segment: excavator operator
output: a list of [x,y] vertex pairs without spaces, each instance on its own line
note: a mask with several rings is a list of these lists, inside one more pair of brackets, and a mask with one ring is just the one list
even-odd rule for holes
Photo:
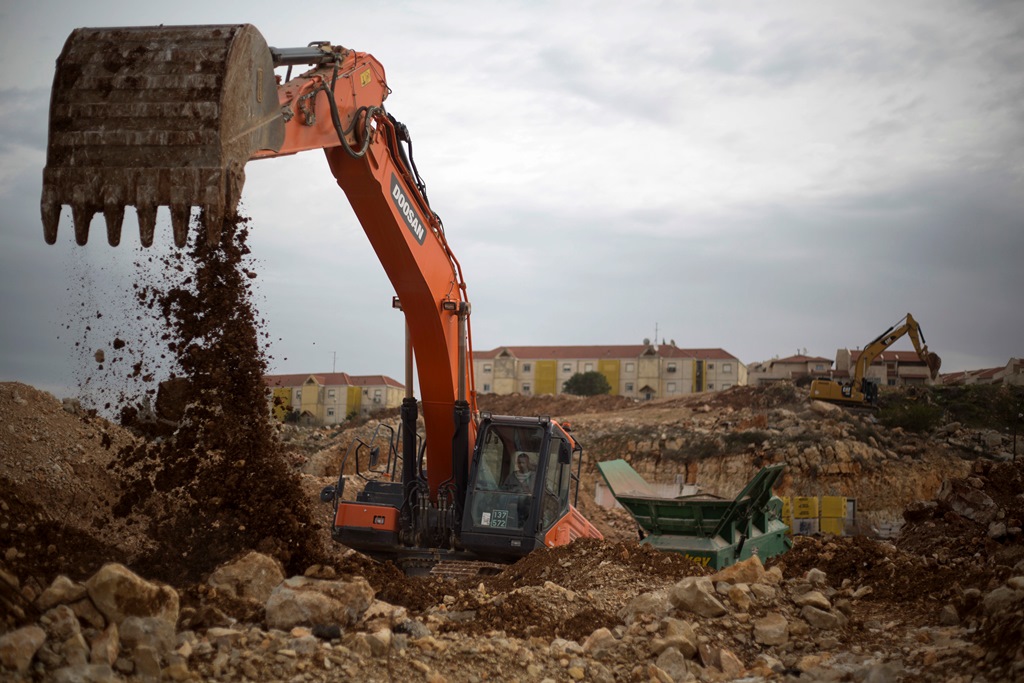
[[534,473],[528,453],[520,452],[517,455],[517,462],[516,469],[509,474],[504,483],[503,489],[509,491],[526,494],[531,494],[533,490],[534,478]]

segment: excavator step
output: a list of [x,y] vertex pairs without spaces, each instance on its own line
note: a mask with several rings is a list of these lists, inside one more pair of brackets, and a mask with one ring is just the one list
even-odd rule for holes
[[169,206],[175,244],[185,246],[193,205],[202,208],[208,241],[219,242],[222,220],[235,214],[244,181],[244,165],[256,150],[279,149],[284,140],[284,123],[280,113],[271,50],[255,26],[246,25],[97,28],[79,28],[70,34],[58,59],[51,94],[48,147],[41,202],[44,237],[49,244],[56,242],[62,204],[71,206],[76,242],[86,244],[92,219],[97,212],[105,215],[108,241],[114,247],[120,242],[125,207],[132,206],[137,211],[142,245],[152,245],[159,206]]

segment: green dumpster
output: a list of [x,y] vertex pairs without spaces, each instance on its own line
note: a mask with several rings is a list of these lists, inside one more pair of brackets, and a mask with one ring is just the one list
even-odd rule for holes
[[772,488],[784,469],[783,463],[762,468],[733,500],[705,494],[667,498],[658,496],[652,487],[623,459],[598,463],[599,470],[616,500],[632,514],[642,531],[643,538],[641,542],[665,551],[681,553],[697,562],[717,570],[757,554],[762,561],[789,550],[793,541],[787,536],[788,526],[781,521],[782,501],[772,494]]

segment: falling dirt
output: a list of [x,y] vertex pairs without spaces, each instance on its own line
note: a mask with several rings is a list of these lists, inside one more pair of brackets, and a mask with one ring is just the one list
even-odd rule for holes
[[[140,414],[139,406],[127,406],[121,411],[123,423],[157,439],[123,449],[112,466],[125,485],[113,512],[117,517],[144,516],[156,546],[133,563],[141,571],[165,581],[197,581],[219,564],[251,547],[278,558],[289,570],[298,571],[325,558],[321,546],[310,532],[312,513],[310,502],[280,455],[281,447],[267,413],[263,377],[268,369],[258,321],[251,302],[246,219],[224,223],[219,244],[212,246],[195,230],[188,255],[190,275],[163,290],[155,284],[137,289],[139,305],[158,311],[164,327],[160,336],[180,373],[161,385],[156,414]],[[154,265],[171,275],[185,271],[177,253]],[[134,374],[147,373],[136,363]]]

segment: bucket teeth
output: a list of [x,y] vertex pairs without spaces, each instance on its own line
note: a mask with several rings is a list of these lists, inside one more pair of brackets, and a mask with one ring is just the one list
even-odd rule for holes
[[140,241],[144,247],[149,247],[153,244],[155,230],[157,211],[157,206],[154,204],[141,204],[136,207],[138,216],[140,236]]
[[44,238],[47,244],[52,245],[56,243],[58,228],[60,219],[61,205],[52,191],[48,192],[44,190],[43,197],[41,201],[41,214],[44,231]]
[[92,208],[84,204],[74,204],[72,207],[73,222],[76,242],[80,246],[86,245],[88,240],[90,225],[95,212]]
[[120,241],[125,209],[124,205],[108,203],[104,208],[104,213],[106,224],[108,242],[110,246],[118,246]]
[[174,242],[177,247],[181,248],[186,246],[188,238],[188,231],[191,208],[189,204],[183,204],[177,203],[170,206]]
[[204,206],[204,223],[206,231],[207,240],[207,244],[212,247],[216,246],[220,241],[224,216],[223,206],[216,204]]

